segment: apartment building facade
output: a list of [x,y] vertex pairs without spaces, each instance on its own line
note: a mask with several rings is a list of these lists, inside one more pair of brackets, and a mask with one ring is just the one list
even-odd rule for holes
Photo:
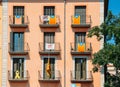
[[92,57],[92,54],[100,50],[102,47],[103,41],[98,42],[96,37],[91,38],[87,38],[87,34],[90,29],[94,26],[99,25],[104,21],[104,10],[107,3],[104,2],[104,0],[85,0],[87,1],[79,0],[65,0],[67,1],[59,0],[43,0],[37,1],[39,0],[8,0],[7,3],[3,1],[3,11],[5,19],[3,20],[8,22],[3,25],[4,29],[3,38],[3,43],[4,43],[2,48],[5,49],[2,54],[3,61],[2,68],[3,69],[2,76],[2,87],[40,87],[97,87],[103,87],[103,83],[104,79],[101,79],[105,76],[101,72],[95,73],[92,72],[92,68],[93,66],[91,61]]

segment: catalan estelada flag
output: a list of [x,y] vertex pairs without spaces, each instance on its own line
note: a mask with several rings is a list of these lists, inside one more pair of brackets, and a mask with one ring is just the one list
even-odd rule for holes
[[48,58],[48,62],[46,68],[47,75],[50,79],[51,75],[51,71],[50,62],[50,58]]
[[85,43],[80,42],[80,43],[77,44],[77,51],[80,52],[84,52],[85,50]]
[[56,24],[56,16],[50,16],[49,24]]
[[80,16],[73,16],[72,20],[73,18],[73,24],[80,24]]
[[22,16],[18,15],[16,15],[15,18],[15,24],[21,24],[22,22]]

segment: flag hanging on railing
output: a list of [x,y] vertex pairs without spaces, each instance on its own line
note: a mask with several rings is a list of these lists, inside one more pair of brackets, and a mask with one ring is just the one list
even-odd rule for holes
[[55,44],[53,43],[46,43],[45,45],[45,49],[48,50],[54,50],[55,48]]
[[56,17],[54,16],[50,16],[49,24],[56,24]]
[[56,24],[56,16],[52,15],[52,16],[47,15],[43,15],[42,17],[41,15],[41,19],[43,23],[54,24]]
[[15,15],[15,24],[21,24],[22,22],[22,16],[19,15]]
[[81,87],[81,84],[79,83],[73,83],[72,82],[71,87]]
[[77,44],[77,51],[80,52],[84,52],[85,50],[85,43],[80,42],[80,43]]
[[76,15],[77,16],[73,16],[72,20],[73,18],[73,24],[80,24],[80,16]]
[[51,75],[51,69],[50,62],[50,58],[48,58],[48,60],[46,68],[47,75],[50,79]]
[[50,19],[51,18],[47,15],[43,15],[42,17],[41,15],[41,19],[43,23],[48,23]]

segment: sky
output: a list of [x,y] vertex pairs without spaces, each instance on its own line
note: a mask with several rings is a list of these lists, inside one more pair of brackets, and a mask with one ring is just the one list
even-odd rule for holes
[[120,0],[109,0],[109,10],[111,10],[114,15],[116,15],[120,13]]
[[[108,10],[111,10],[114,15],[116,15],[120,14],[120,0],[109,0],[109,5]],[[114,44],[115,42],[114,43],[114,38],[113,38],[107,42]]]

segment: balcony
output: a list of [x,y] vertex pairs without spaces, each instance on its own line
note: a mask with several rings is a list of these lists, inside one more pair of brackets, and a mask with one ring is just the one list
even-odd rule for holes
[[93,71],[89,71],[85,73],[84,73],[80,71],[71,71],[71,82],[75,83],[73,82],[77,83],[78,82],[92,82],[93,81],[92,72]]
[[42,28],[58,28],[60,23],[60,20],[59,16],[51,16],[47,15],[43,15],[41,16],[40,17],[40,25],[38,25]]
[[53,43],[51,44],[47,43],[49,44],[45,43],[47,44],[43,43],[39,43],[39,53],[42,55],[46,54],[49,55],[59,55],[61,50],[60,49],[60,43]]
[[60,82],[61,77],[60,72],[61,71],[57,70],[53,72],[51,72],[51,77],[46,77],[43,75],[43,71],[38,71],[38,80],[41,82]]
[[11,28],[18,29],[19,28],[25,30],[28,26],[29,21],[28,20],[28,16],[9,16],[9,23],[11,24],[9,24]]
[[29,75],[28,71],[24,71],[20,74],[19,74],[18,78],[15,72],[14,74],[13,72],[9,70],[8,73],[8,80],[12,82],[27,82],[29,79]]
[[12,55],[27,55],[29,53],[30,49],[28,43],[21,44],[19,43],[17,44],[9,43],[9,53]]
[[71,19],[71,23],[72,21],[71,26],[72,28],[76,29],[81,32],[87,32],[88,28],[90,28],[91,24],[91,16],[82,15],[80,16],[72,16]]
[[91,43],[76,43],[74,42],[70,44],[71,48],[71,54],[74,55],[90,55],[92,51],[92,48]]

